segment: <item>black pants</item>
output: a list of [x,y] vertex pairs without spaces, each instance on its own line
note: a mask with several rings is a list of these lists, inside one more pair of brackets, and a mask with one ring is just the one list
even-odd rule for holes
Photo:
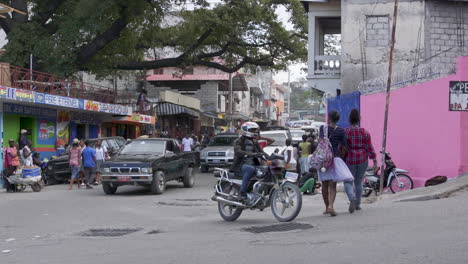
[[15,171],[17,167],[15,166],[8,165],[8,167],[4,170],[3,175],[3,177],[4,185],[7,191],[15,191],[16,189],[15,185],[9,183],[8,179],[7,178],[12,175],[14,171]]

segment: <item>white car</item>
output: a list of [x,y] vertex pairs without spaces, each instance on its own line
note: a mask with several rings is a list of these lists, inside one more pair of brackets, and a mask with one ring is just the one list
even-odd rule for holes
[[263,138],[264,137],[270,138],[276,141],[272,144],[263,148],[263,151],[269,155],[273,154],[276,150],[278,150],[278,154],[281,154],[286,148],[286,139],[291,139],[291,135],[289,131],[287,130],[277,130],[273,131],[261,131],[260,134]]
[[299,129],[292,129],[290,131],[292,138],[292,144],[294,145],[299,143],[302,142],[302,136],[306,134],[307,132],[305,130]]

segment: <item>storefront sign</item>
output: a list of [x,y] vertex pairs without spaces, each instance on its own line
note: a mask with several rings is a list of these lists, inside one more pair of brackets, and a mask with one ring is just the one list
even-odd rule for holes
[[468,111],[468,81],[450,81],[449,84],[449,94],[450,98],[449,99],[450,111]]
[[35,98],[35,102],[38,103],[44,104],[45,102],[45,94],[41,93],[39,93],[35,92],[34,94]]
[[121,105],[104,103],[95,101],[88,100],[84,100],[84,108],[85,110],[94,111],[113,114],[118,115],[130,115],[131,111],[129,107]]
[[31,91],[24,90],[18,89],[12,89],[13,91],[13,95],[14,99],[19,101],[34,102],[34,93]]
[[51,105],[67,107],[72,108],[80,108],[80,99],[66,97],[53,95],[47,94],[45,94],[45,98],[44,103],[47,104]]
[[152,116],[136,114],[133,114],[132,117],[133,120],[140,123],[150,124],[154,124],[155,122],[154,118]]
[[95,118],[95,114],[90,113],[74,112],[69,112],[70,114],[70,120],[77,123],[90,124],[92,124],[99,125],[101,121]]
[[70,140],[69,138],[70,130],[70,113],[67,111],[60,111],[58,112],[57,125],[57,138],[58,144],[63,145],[67,144]]
[[8,96],[8,88],[4,87],[0,87],[0,98],[7,98]]
[[53,109],[48,109],[39,107],[31,106],[18,105],[14,104],[4,103],[4,113],[9,113],[14,114],[25,115],[38,116],[54,118],[55,120],[57,113],[57,111]]

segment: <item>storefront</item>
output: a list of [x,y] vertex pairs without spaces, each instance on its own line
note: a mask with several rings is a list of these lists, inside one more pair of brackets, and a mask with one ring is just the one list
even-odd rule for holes
[[64,146],[71,143],[75,138],[80,139],[96,138],[100,137],[100,128],[101,120],[105,119],[105,116],[101,116],[94,113],[74,111],[67,111],[59,110],[57,117],[57,144]]
[[8,142],[9,138],[19,142],[20,132],[21,128],[27,130],[26,136],[31,142],[36,151],[40,153],[42,157],[49,157],[55,155],[56,129],[57,110],[41,107],[8,103],[3,103],[3,121],[5,125],[3,131],[3,142]]
[[158,117],[158,121],[157,125],[162,131],[166,131],[170,137],[179,138],[183,138],[187,134],[191,134],[200,135],[200,123],[198,120],[200,117],[200,112],[180,105],[169,103],[160,103],[156,108],[156,113]]
[[113,121],[104,123],[102,125],[101,133],[103,137],[118,136],[124,137],[126,139],[134,139],[142,135],[152,135],[156,121],[155,117],[146,115],[137,114],[133,114],[129,116],[117,118],[113,118]]

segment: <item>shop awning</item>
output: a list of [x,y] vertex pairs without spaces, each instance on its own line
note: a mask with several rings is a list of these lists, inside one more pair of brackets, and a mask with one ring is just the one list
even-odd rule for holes
[[184,114],[192,116],[196,118],[197,118],[201,117],[199,112],[183,106],[175,104],[163,102],[163,103],[158,104],[155,108],[156,114],[157,116],[161,116],[178,115]]

